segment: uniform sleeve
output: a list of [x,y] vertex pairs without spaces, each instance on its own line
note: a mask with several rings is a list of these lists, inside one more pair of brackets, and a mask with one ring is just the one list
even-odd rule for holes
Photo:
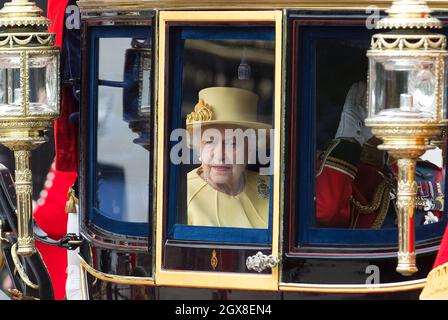
[[353,190],[353,181],[356,175],[361,152],[361,148],[358,143],[336,138],[332,143],[323,156],[318,162],[320,166],[319,172],[316,177],[316,220],[318,225],[322,227],[348,227],[350,223],[350,200]]
[[[37,206],[34,212],[34,217],[37,224],[47,233],[50,238],[58,240],[67,234],[67,222],[68,216],[65,210],[66,203],[68,199],[67,194],[68,188],[73,185],[76,179],[76,173],[57,171],[52,168],[49,173],[43,190]],[[56,299],[63,299],[65,295],[65,287],[67,263],[67,250],[62,248],[42,243],[36,241],[36,245],[47,267],[53,286]]]

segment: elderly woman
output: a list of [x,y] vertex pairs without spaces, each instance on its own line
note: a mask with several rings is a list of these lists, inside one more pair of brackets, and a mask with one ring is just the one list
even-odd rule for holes
[[[249,129],[270,129],[271,125],[256,121],[258,96],[252,92],[243,89],[227,87],[211,87],[199,91],[199,101],[196,105],[193,112],[187,116],[187,128],[193,141],[192,146],[199,154],[201,166],[188,173],[187,181],[187,199],[188,225],[227,227],[254,228],[268,228],[269,194],[269,177],[260,175],[256,172],[246,170],[250,151],[247,143],[238,143],[238,139],[228,133],[242,133]],[[196,143],[192,134],[200,133]]]

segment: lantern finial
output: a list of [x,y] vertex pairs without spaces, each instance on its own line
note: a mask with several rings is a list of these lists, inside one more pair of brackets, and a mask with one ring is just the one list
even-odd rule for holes
[[50,25],[51,21],[42,15],[43,10],[36,6],[35,2],[30,2],[27,0],[13,0],[10,2],[5,3],[3,8],[0,11],[0,27],[47,27]]
[[385,11],[389,14],[389,15],[378,22],[377,27],[379,29],[387,29],[410,28],[422,29],[429,28],[442,28],[442,22],[429,14],[433,11],[427,5],[426,1],[412,0],[397,0],[392,3],[392,7]]

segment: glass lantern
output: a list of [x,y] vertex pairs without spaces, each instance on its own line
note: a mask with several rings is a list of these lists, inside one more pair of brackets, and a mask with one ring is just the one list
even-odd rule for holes
[[17,245],[13,244],[13,251],[24,256],[32,255],[35,251],[33,227],[32,206],[32,174],[30,166],[31,156],[31,151],[47,141],[45,134],[59,114],[59,49],[54,46],[55,34],[46,31],[51,21],[41,16],[42,10],[35,6],[35,3],[24,0],[13,0],[4,5],[0,12],[0,142],[13,151],[15,156],[15,184],[16,190],[18,226]]
[[427,54],[417,56],[409,55],[390,56],[374,55],[370,56],[370,84],[369,88],[371,100],[370,99],[369,117],[382,121],[395,120],[399,119],[418,122],[433,122],[438,123],[445,118],[445,108],[443,108],[443,101],[439,101],[441,90],[445,85],[445,78],[441,70],[445,63],[445,56],[437,53],[432,54]]
[[416,159],[429,149],[440,143],[443,128],[446,124],[446,60],[447,56],[445,35],[433,33],[425,30],[431,28],[441,28],[442,24],[438,19],[431,17],[430,10],[424,1],[399,0],[393,2],[392,7],[386,12],[390,15],[378,22],[377,29],[391,29],[390,31],[373,35],[370,50],[366,53],[369,59],[368,100],[368,117],[365,121],[375,135],[383,140],[383,144],[379,145],[379,149],[385,150],[397,160],[398,168],[396,205],[398,210],[398,260],[397,271],[403,275],[411,275],[418,270],[416,265],[414,220],[415,216],[417,187],[415,180]]
[[[34,53],[25,53],[27,68],[21,69],[21,53],[11,54],[0,54],[0,116],[33,117],[56,117],[59,113],[58,90],[58,76],[59,54],[59,50],[54,50],[53,52],[49,52],[44,56]],[[27,104],[23,100],[23,93],[28,91]],[[21,81],[25,72],[27,72],[28,81]]]
[[149,145],[149,132],[151,104],[151,89],[150,85],[151,75],[151,52],[149,38],[143,40],[137,39],[133,39],[131,44],[132,48],[126,50],[124,73],[123,108],[123,119],[128,122],[131,130],[139,135],[133,142],[147,149]]

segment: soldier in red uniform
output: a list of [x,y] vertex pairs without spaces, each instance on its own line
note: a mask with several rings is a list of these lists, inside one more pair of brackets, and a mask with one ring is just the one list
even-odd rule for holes
[[[396,178],[397,168],[386,152],[378,150],[376,146],[382,141],[373,136],[370,129],[364,126],[364,120],[367,115],[366,102],[366,85],[362,81],[354,84],[348,92],[341,116],[339,125],[335,138],[325,152],[318,153],[317,162],[318,171],[316,177],[316,222],[321,227],[356,228],[383,228],[396,226],[396,210],[395,206],[396,190]],[[416,220],[417,224],[425,224],[438,222],[441,217],[443,202],[443,193],[441,189],[442,169],[429,162],[419,160],[417,164],[416,179],[418,186],[418,207]]]
[[[70,117],[77,109],[77,102],[74,96],[74,87],[66,86],[61,88],[61,111],[59,119],[55,123],[55,143],[56,159],[47,177],[44,189],[34,212],[35,222],[53,239],[58,240],[67,234],[67,226],[69,214],[65,210],[68,198],[67,193],[70,187],[75,183],[77,176],[77,124],[70,121]],[[52,23],[48,31],[56,33],[56,45],[61,47],[61,66],[62,80],[77,78],[70,73],[80,68],[73,66],[69,67],[70,62],[74,61],[76,55],[68,50],[79,50],[79,45],[77,49],[74,41],[70,41],[70,44],[66,43],[67,34],[63,37],[63,33],[78,32],[80,30],[68,30],[65,21],[67,5],[75,5],[75,0],[48,0],[48,16]],[[35,242],[47,268],[53,285],[55,299],[64,299],[66,295],[66,286],[67,272],[71,273],[67,261],[67,249],[42,243]]]

